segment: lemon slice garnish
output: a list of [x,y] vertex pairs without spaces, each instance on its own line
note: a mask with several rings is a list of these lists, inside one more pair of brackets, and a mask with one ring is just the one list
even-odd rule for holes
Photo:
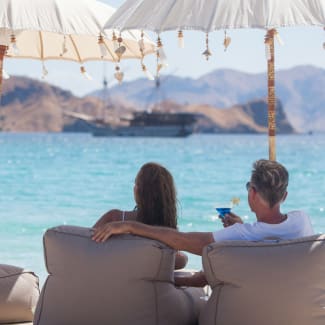
[[233,206],[235,206],[239,204],[240,200],[240,198],[236,197],[235,197],[231,199],[231,202]]

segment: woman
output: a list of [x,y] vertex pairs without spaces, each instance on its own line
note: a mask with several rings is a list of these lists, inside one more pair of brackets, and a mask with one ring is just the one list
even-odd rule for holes
[[[96,228],[101,226],[106,223],[114,221],[134,220],[140,222],[150,225],[171,227],[177,229],[177,208],[176,191],[173,178],[170,172],[164,167],[156,163],[151,162],[143,165],[136,176],[134,188],[134,197],[136,204],[134,211],[123,211],[115,209],[107,212],[98,220],[94,226]],[[188,256],[177,251],[175,263],[175,269],[180,269],[186,266]]]

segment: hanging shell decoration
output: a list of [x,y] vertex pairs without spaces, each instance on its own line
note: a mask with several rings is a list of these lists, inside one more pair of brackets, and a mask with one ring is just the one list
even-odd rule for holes
[[145,47],[144,38],[144,34],[142,30],[141,32],[141,38],[138,42],[139,48],[141,55],[141,64],[142,70],[146,76],[149,80],[154,80],[154,77],[150,71],[148,70],[143,61],[144,59],[144,53]]
[[42,62],[42,77],[40,78],[44,79],[45,79],[45,78],[48,74],[48,70],[47,70],[43,61]]
[[179,48],[183,48],[185,47],[184,38],[182,30],[179,30],[178,33],[178,44]]
[[115,68],[116,72],[114,74],[115,79],[120,83],[122,83],[124,77],[124,73],[121,71],[119,66],[116,66]]
[[159,35],[158,34],[157,43],[157,47],[156,56],[157,60],[156,71],[156,80],[159,78],[160,74],[160,70],[165,67],[168,67],[168,64],[166,55],[163,48],[163,44],[162,43]]
[[224,49],[225,52],[229,46],[231,42],[231,39],[228,35],[227,37],[227,33],[226,31],[224,32],[225,34],[223,43]]
[[81,72],[84,77],[89,80],[92,80],[92,78],[87,72],[84,66],[81,66],[80,69]]
[[68,50],[66,46],[66,35],[64,35],[63,39],[62,48],[62,52],[60,54],[61,58],[66,52],[67,54]]
[[157,44],[157,58],[161,65],[162,63],[163,67],[167,67],[168,66],[167,57],[164,50],[163,45],[159,36],[158,35]]
[[201,54],[206,57],[206,60],[209,60],[209,57],[213,55],[212,54],[210,50],[208,49],[207,49]]
[[157,65],[157,74],[159,74],[159,73],[164,66],[163,64],[159,63]]
[[284,42],[281,37],[278,31],[275,30],[274,35],[280,45],[283,46],[284,44]]
[[103,36],[101,34],[98,39],[98,43],[100,50],[101,54],[101,58],[104,58],[108,53],[104,40]]
[[114,50],[114,51],[117,50],[117,49],[119,46],[117,39],[117,37],[114,31],[113,32],[112,39]]
[[148,70],[147,69],[145,65],[143,63],[142,66],[142,70],[146,76],[149,80],[153,80],[155,79],[151,72]]
[[126,47],[123,45],[121,46],[120,46],[115,50],[115,54],[117,55],[119,62],[122,56],[125,52],[126,51]]
[[119,62],[122,56],[125,52],[126,51],[126,47],[123,45],[121,45],[123,41],[122,36],[121,38],[121,34],[117,39],[118,46],[116,50],[115,49],[115,54],[116,54],[118,58],[118,62]]
[[16,43],[16,38],[14,34],[12,34],[10,40],[11,46],[14,54],[17,55],[19,54],[19,50]]
[[138,41],[139,48],[142,55],[143,55],[144,49],[145,51],[145,46],[143,36],[143,34],[141,34],[142,38]]
[[209,57],[213,55],[212,54],[209,48],[209,36],[207,32],[206,37],[206,49],[202,54],[204,57],[205,55],[206,60],[209,60]]

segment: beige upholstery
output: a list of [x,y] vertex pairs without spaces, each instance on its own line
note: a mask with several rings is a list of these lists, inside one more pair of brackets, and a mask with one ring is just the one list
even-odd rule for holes
[[173,279],[174,251],[159,242],[130,235],[116,236],[104,243],[97,243],[91,240],[91,229],[69,226],[61,226],[47,231],[44,236],[44,243],[45,261],[49,275],[43,287],[35,316],[34,325],[81,325],[100,324],[123,325],[188,325],[197,323],[198,313],[198,306],[201,302],[202,290],[193,288],[186,291],[174,288]]
[[275,325],[325,325],[325,235],[321,235],[289,241],[261,243],[238,241],[215,243],[206,247],[203,254],[203,265],[207,279],[213,290],[210,299],[201,314],[200,325],[239,325],[252,324]]
[[5,324],[0,323],[2,325],[33,325],[33,322],[28,322],[18,323],[14,322],[16,323],[3,323]]
[[0,323],[2,325],[33,325],[33,322],[28,322],[18,323],[14,322],[16,323]]
[[31,272],[15,266],[0,264],[0,324],[30,322],[33,320],[33,315],[39,296],[39,285],[37,276]]

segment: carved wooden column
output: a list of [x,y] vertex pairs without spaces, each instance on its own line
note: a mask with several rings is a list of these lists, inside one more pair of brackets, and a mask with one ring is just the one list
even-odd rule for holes
[[274,36],[276,32],[275,28],[267,31],[265,38],[265,42],[266,46],[268,67],[267,69],[268,81],[268,126],[269,148],[269,160],[276,161],[276,106],[275,83],[275,75],[274,52]]
[[2,87],[3,71],[3,62],[4,56],[7,50],[7,46],[3,45],[0,45],[0,99],[1,101],[2,91]]

